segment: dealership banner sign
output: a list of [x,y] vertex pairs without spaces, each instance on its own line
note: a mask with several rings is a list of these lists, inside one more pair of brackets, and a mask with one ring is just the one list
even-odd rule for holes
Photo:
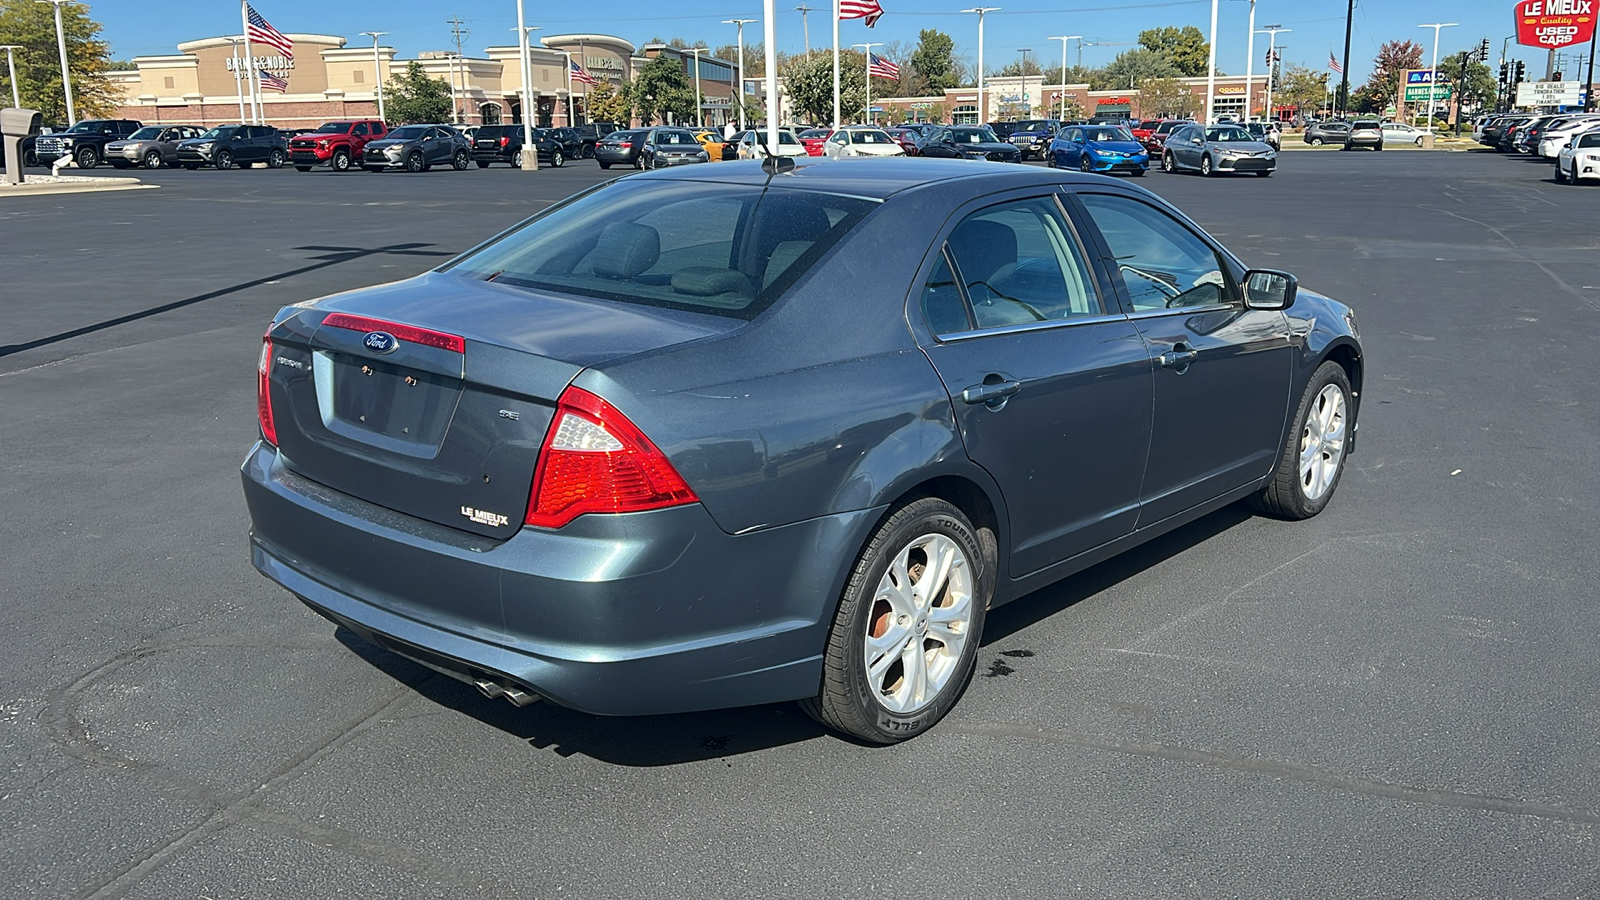
[[1517,42],[1522,45],[1552,49],[1589,41],[1594,37],[1596,24],[1596,7],[1600,0],[1519,0],[1515,7]]

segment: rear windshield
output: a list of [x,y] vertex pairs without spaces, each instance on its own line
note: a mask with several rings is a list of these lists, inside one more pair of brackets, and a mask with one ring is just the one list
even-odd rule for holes
[[[491,126],[482,126],[476,131],[476,139],[492,139],[500,137],[507,130],[509,126],[493,125]],[[522,126],[510,126],[510,128],[520,133]]]
[[1376,129],[1380,129],[1380,123],[1373,121],[1359,121],[1352,124],[1351,128],[1365,130]]
[[605,185],[552,209],[492,243],[446,267],[459,275],[566,294],[739,318],[753,318],[774,301],[877,204],[873,201],[787,188],[717,185],[702,183],[625,179]]

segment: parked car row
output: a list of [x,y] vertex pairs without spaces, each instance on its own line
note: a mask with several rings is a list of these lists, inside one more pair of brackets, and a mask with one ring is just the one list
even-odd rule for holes
[[1480,143],[1501,152],[1521,154],[1554,161],[1554,181],[1566,184],[1580,184],[1588,180],[1600,180],[1600,113],[1562,113],[1541,115],[1521,114],[1505,114],[1487,117],[1474,124],[1474,136]]

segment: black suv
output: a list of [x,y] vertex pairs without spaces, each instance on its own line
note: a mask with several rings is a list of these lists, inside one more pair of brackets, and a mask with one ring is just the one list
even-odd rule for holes
[[[482,125],[475,134],[472,144],[472,155],[479,168],[486,168],[497,161],[520,169],[523,149],[523,125]],[[531,129],[539,163],[561,168],[570,157],[565,146],[551,137],[551,132],[564,129]]]
[[582,158],[593,158],[595,147],[600,140],[613,133],[622,129],[620,124],[608,122],[596,122],[577,126],[573,129],[582,141]]
[[253,167],[258,162],[266,164],[268,168],[281,168],[288,160],[287,141],[285,135],[273,127],[260,125],[225,125],[212,128],[197,138],[184,141],[178,145],[177,155],[179,164],[191,171],[208,164],[219,170]]
[[126,139],[142,126],[142,122],[131,120],[82,120],[60,134],[40,135],[34,143],[34,156],[38,165],[49,166],[61,157],[71,157],[81,169],[93,168],[104,159],[104,146],[110,142]]

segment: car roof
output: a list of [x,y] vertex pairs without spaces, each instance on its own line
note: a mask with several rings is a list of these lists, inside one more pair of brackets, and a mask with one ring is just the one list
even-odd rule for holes
[[[770,178],[772,183],[816,192],[842,194],[881,200],[902,192],[960,180],[990,182],[989,190],[1078,183],[1103,183],[1103,178],[1060,169],[950,159],[881,157],[865,161],[799,160],[793,170]],[[658,179],[692,181],[727,185],[762,186],[770,180],[760,161],[751,160],[706,166],[665,169],[630,175],[629,179]]]

